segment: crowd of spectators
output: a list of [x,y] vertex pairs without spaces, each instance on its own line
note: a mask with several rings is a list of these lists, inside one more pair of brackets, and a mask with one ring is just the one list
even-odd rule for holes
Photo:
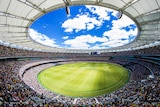
[[[29,86],[20,78],[19,73],[19,69],[24,65],[34,62],[39,62],[41,58],[38,60],[20,60],[12,59],[0,60],[0,106],[5,107],[69,107],[67,106],[73,107],[78,106],[82,107],[86,105],[90,107],[121,107],[160,107],[160,91],[159,93],[160,87],[160,66],[156,63],[151,62],[145,59],[145,60],[140,58],[136,58],[133,60],[120,59],[110,58],[110,56],[123,55],[121,56],[128,55],[139,55],[144,54],[148,54],[150,50],[152,55],[159,55],[160,53],[160,48],[158,47],[153,48],[149,49],[140,50],[140,51],[112,53],[104,53],[99,56],[95,55],[91,56],[87,54],[78,54],[80,55],[72,54],[68,54],[60,53],[62,54],[55,53],[37,52],[22,50],[15,49],[3,46],[0,46],[0,58],[7,57],[32,56],[40,56],[52,58],[52,56],[57,59],[60,58],[71,58],[73,61],[77,59],[86,60],[100,60],[112,62],[120,64],[125,67],[131,70],[131,77],[128,83],[122,88],[108,95],[98,96],[94,98],[77,98],[67,97],[60,95],[54,94],[54,97],[50,98],[45,95],[41,94],[34,90]],[[149,78],[150,73],[154,73],[154,78]],[[154,54],[154,50],[156,50],[155,52]],[[137,62],[135,63],[135,59]],[[88,58],[84,57],[87,56]]]
[[23,82],[18,75],[18,71],[21,66],[36,61],[23,61],[7,60],[5,61],[1,61],[0,70],[0,85],[0,105],[4,106],[5,107],[13,106],[18,107],[22,106],[27,107],[39,106],[43,107],[53,106],[57,107],[78,106],[82,106],[86,105],[92,107],[97,106],[101,107],[120,106],[129,107],[127,106],[133,107],[137,106],[138,107],[147,107],[149,106],[156,107],[160,106],[160,92],[159,94],[160,86],[160,77],[157,75],[152,79],[145,78],[147,79],[144,81],[135,80],[131,79],[130,80],[127,85],[120,89],[108,95],[99,96],[94,98],[77,98],[75,103],[74,104],[75,98],[67,97],[60,95],[58,95],[54,94],[54,97],[49,98],[43,95],[38,93]]
[[160,47],[158,46],[153,47],[144,49],[128,51],[118,52],[111,52],[103,53],[95,55],[91,55],[88,53],[64,53],[56,52],[58,53],[48,52],[44,52],[29,50],[25,50],[13,48],[8,47],[0,45],[0,57],[40,57],[57,58],[70,58],[74,59],[75,57],[75,59],[79,58],[80,59],[84,59],[88,58],[88,60],[91,60],[97,58],[94,56],[98,56],[97,60],[100,60],[106,58],[104,59],[108,59],[111,56],[122,56],[133,55],[131,56],[138,55],[160,55]]
[[130,71],[132,74],[132,79],[135,80],[142,80],[147,78],[149,74],[150,75],[153,75],[153,73],[151,69],[152,66],[150,66],[155,64],[151,64],[147,66],[146,65],[147,62],[144,62],[134,59],[135,60],[131,59],[133,60],[130,59],[116,58],[113,59],[108,61],[119,64],[125,67],[130,70]]

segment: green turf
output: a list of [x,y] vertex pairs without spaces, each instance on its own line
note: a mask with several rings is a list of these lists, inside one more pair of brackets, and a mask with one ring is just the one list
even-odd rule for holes
[[110,93],[124,86],[127,82],[129,78],[129,75],[128,70],[119,65],[111,63],[97,62],[76,62],[78,63],[63,64],[65,65],[56,66],[49,68],[39,73],[38,77],[38,81],[45,87],[50,90],[58,94],[75,97],[92,97]]

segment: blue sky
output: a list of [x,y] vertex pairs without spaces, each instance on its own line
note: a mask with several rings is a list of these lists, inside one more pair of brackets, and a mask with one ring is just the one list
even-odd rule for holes
[[70,6],[70,15],[66,14],[65,8],[63,8],[50,12],[36,20],[30,27],[29,32],[30,37],[34,40],[42,44],[54,47],[62,48],[75,49],[103,49],[115,47],[120,46],[127,44],[135,39],[137,35],[137,27],[135,23],[129,18],[125,15],[123,14],[122,18],[118,19],[116,16],[118,12],[104,7],[94,6],[89,5],[86,5],[82,6]]

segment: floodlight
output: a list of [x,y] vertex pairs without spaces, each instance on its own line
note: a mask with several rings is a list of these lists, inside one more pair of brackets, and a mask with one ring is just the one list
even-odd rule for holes
[[118,12],[116,15],[119,20],[122,16],[123,14],[123,12],[121,10],[119,11]]
[[67,16],[68,15],[70,15],[70,11],[69,4],[69,0],[63,0],[66,6],[65,8]]
[[66,9],[65,7],[67,15],[70,15],[70,10],[69,6],[66,6]]

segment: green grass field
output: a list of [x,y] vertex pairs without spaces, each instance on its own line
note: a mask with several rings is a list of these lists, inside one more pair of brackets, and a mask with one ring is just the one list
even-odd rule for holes
[[46,88],[58,94],[74,97],[92,97],[99,96],[101,95],[110,93],[122,87],[128,82],[129,78],[129,74],[128,70],[119,65],[111,63],[97,62],[78,62],[76,63],[71,63],[58,66],[55,66],[47,69],[39,73],[38,77],[38,81]]

